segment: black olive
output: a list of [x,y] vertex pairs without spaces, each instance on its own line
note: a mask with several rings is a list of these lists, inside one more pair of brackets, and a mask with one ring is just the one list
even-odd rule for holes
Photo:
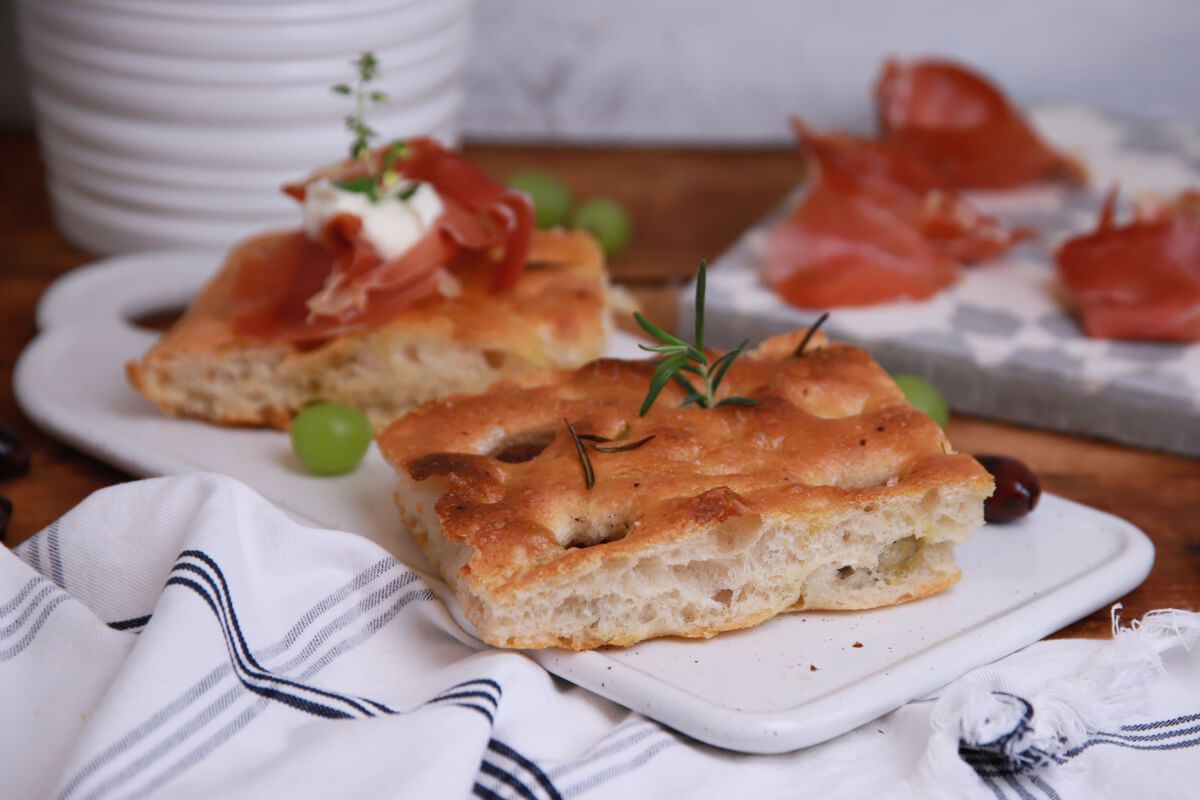
[[1029,513],[1036,507],[1041,493],[1040,482],[1031,469],[1019,460],[1004,455],[975,455],[976,460],[994,477],[995,491],[984,503],[984,514],[986,522],[1005,523],[1018,519]]
[[12,502],[6,497],[0,494],[0,544],[5,541],[7,534],[8,526],[12,513],[13,507]]
[[30,464],[30,457],[29,452],[10,429],[0,423],[0,478],[13,478],[23,476],[29,472]]

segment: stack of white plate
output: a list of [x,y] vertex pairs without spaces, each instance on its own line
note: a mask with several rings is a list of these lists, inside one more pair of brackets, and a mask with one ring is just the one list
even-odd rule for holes
[[462,96],[460,81],[467,50],[470,0],[21,0],[17,17],[59,229],[73,242],[96,253],[111,254],[169,246],[227,246],[248,233],[299,223],[295,202],[280,195],[278,187],[346,154],[351,139],[342,120],[352,109],[352,99],[332,92],[333,84],[354,82],[353,58],[372,50],[380,61],[381,77],[370,86],[387,94],[387,101],[368,110],[367,121],[386,140],[431,134],[453,144]]

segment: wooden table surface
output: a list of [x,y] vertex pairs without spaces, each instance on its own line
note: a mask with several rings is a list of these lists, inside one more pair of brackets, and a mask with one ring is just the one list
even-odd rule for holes
[[[651,316],[668,325],[673,322],[676,290],[702,257],[713,258],[794,186],[801,174],[799,160],[789,151],[614,149],[475,146],[469,153],[498,178],[530,165],[556,172],[579,196],[608,195],[627,205],[637,226],[632,247],[611,265],[615,278],[631,288]],[[946,429],[955,446],[962,451],[1003,453],[1023,459],[1040,475],[1045,489],[1128,519],[1148,533],[1157,547],[1157,561],[1147,582],[1123,599],[1127,619],[1162,606],[1200,610],[1200,461],[956,415]],[[130,477],[40,433],[22,415],[12,395],[12,370],[19,353],[34,334],[34,312],[39,296],[58,275],[91,259],[55,232],[43,184],[44,172],[33,137],[25,132],[0,133],[0,160],[5,178],[0,184],[0,421],[14,428],[32,452],[33,466],[28,477],[0,482],[0,490],[15,506],[7,544],[18,544],[96,490]],[[1103,636],[1109,631],[1108,611],[1100,611],[1060,632],[1068,636]]]

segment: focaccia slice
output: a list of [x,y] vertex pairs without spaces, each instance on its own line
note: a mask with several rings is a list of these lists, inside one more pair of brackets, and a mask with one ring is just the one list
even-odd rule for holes
[[[600,360],[575,370],[499,384],[482,396],[450,398],[424,405],[387,428],[379,437],[383,453],[399,472],[396,500],[404,523],[452,587],[482,639],[500,647],[588,649],[664,636],[704,637],[758,623],[786,610],[868,609],[923,597],[950,587],[960,576],[951,548],[983,523],[982,503],[992,490],[992,478],[971,456],[954,453],[938,424],[909,406],[897,386],[865,351],[815,338],[801,358],[794,355],[801,333],[776,336],[735,362],[718,395],[737,394],[756,399],[755,406],[680,407],[684,390],[670,384],[644,418],[637,415],[654,365],[645,362]],[[590,491],[566,419],[582,434],[629,442],[653,435],[647,444],[625,452],[588,452],[596,480]]]
[[[490,272],[458,272],[462,291],[454,297],[431,296],[404,310],[385,324],[336,336],[318,344],[264,343],[237,336],[229,322],[237,252],[205,288],[187,312],[143,358],[129,363],[126,372],[132,385],[169,414],[199,418],[222,424],[286,426],[298,411],[317,400],[348,405],[363,411],[379,426],[420,403],[449,394],[479,392],[497,380],[537,370],[576,367],[602,354],[610,327],[608,283],[601,250],[591,237],[581,232],[535,231],[527,268],[512,291],[492,293]],[[253,247],[253,239],[239,247]]]

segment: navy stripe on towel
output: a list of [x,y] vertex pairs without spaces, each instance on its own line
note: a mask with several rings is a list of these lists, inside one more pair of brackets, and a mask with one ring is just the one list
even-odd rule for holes
[[151,620],[151,615],[144,615],[144,616],[106,623],[108,627],[114,630],[123,631],[128,631],[143,628]]
[[488,741],[487,749],[497,754],[520,766],[525,772],[529,774],[544,791],[546,797],[552,800],[562,800],[562,796],[556,787],[546,774],[532,761],[501,741],[494,738]]
[[[392,709],[381,703],[325,690],[271,673],[262,666],[247,643],[239,622],[226,579],[218,564],[209,555],[190,549],[182,553],[166,586],[177,586],[191,590],[204,600],[221,626],[236,676],[247,689],[263,697],[277,701],[302,711],[326,718],[372,717],[380,713],[393,713]],[[184,559],[200,560],[199,566]]]

